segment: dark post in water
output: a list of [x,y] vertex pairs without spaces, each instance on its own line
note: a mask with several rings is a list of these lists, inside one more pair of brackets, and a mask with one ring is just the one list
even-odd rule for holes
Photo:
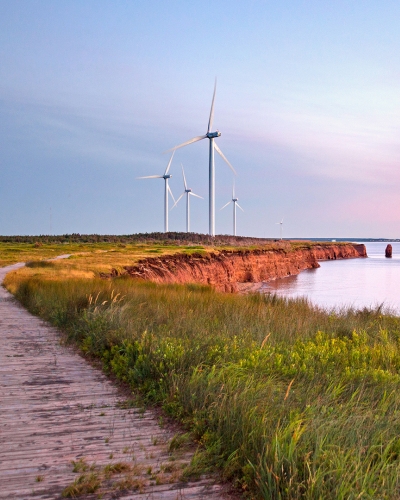
[[388,244],[385,250],[385,257],[387,258],[391,258],[392,256],[392,245],[390,244]]

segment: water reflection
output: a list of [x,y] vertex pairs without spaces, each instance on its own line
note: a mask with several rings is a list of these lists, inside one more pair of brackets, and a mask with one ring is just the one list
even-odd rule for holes
[[368,258],[320,262],[321,266],[319,269],[306,270],[295,276],[291,276],[263,284],[260,291],[267,293],[275,293],[280,296],[293,297],[306,296],[315,304],[328,308],[339,308],[345,306],[352,306],[357,308],[368,307],[373,307],[383,304],[385,308],[393,310],[396,314],[400,314],[400,296],[398,289],[400,282],[400,243],[392,241],[393,255],[391,259],[385,257],[385,250],[387,243],[366,243]]

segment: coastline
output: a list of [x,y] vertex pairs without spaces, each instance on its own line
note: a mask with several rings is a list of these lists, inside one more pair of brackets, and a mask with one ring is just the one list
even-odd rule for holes
[[[192,283],[211,286],[218,291],[229,292],[241,292],[245,289],[253,289],[255,284],[263,283],[288,276],[299,274],[302,270],[311,269],[320,267],[318,260],[334,260],[367,257],[365,245],[361,244],[345,243],[347,244],[315,244],[287,250],[283,249],[259,248],[251,250],[223,250],[203,255],[199,253],[169,255],[144,259],[133,266],[125,266],[125,274],[133,278],[158,283]],[[111,277],[117,275],[114,269],[109,276],[103,275],[103,277]]]

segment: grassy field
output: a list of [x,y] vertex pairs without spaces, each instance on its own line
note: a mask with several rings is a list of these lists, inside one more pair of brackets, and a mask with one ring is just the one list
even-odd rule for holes
[[[137,241],[132,237],[116,237],[91,235],[71,238],[63,237],[35,237],[0,237],[0,267],[20,262],[38,261],[55,258],[60,255],[72,255],[69,259],[55,263],[56,274],[63,271],[65,278],[68,274],[78,276],[79,271],[85,272],[85,277],[94,277],[102,273],[109,273],[113,267],[121,272],[124,266],[131,266],[141,259],[160,256],[166,254],[171,255],[178,252],[183,253],[195,253],[217,252],[224,249],[229,250],[251,250],[259,248],[268,249],[283,249],[288,252],[301,248],[309,248],[316,243],[304,241],[279,241],[239,237],[236,242],[234,237],[224,236],[216,237],[214,244],[210,244],[208,236],[204,235],[195,235],[194,242],[187,238],[186,233],[171,233],[176,237],[172,239],[165,239],[164,233],[156,233],[148,238],[143,236]],[[48,279],[52,274],[51,272],[43,273],[43,269],[41,274]],[[319,245],[332,245],[328,241]],[[94,237],[99,241],[91,242]],[[114,238],[117,241],[106,241]],[[341,242],[334,245],[345,245]]]
[[149,243],[135,244],[110,243],[104,242],[98,243],[9,243],[0,242],[0,267],[20,262],[40,261],[54,258],[59,255],[71,255],[70,258],[54,263],[54,269],[67,271],[72,270],[89,272],[92,278],[102,272],[110,272],[112,267],[122,270],[123,265],[131,265],[141,259],[166,254],[170,255],[177,252],[186,253],[206,251],[206,247],[199,245],[169,245]]
[[[98,270],[143,255],[151,255],[150,248],[117,247],[113,249],[94,247],[90,253],[51,263],[40,261],[7,276],[6,285],[28,309],[62,329],[70,341],[78,344],[85,355],[101,359],[105,369],[141,392],[148,401],[162,406],[167,413],[183,422],[190,437],[200,444],[189,472],[194,474],[218,467],[225,478],[232,481],[250,498],[281,499],[400,499],[400,318],[385,315],[379,310],[349,310],[326,312],[311,306],[304,300],[287,300],[274,297],[223,295],[201,286],[155,285],[122,277],[104,281],[96,277]],[[175,446],[186,439],[176,437]],[[181,246],[172,250],[192,251]],[[153,250],[164,252],[163,244]]]

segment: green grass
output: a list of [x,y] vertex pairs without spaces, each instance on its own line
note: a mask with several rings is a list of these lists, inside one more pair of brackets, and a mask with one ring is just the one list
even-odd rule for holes
[[[72,254],[74,260],[88,262],[88,256],[97,257],[92,261],[96,263],[94,271],[100,271],[109,272],[112,266],[116,267],[126,265],[131,265],[139,259],[178,252],[190,254],[194,252],[204,254],[211,251],[227,250],[232,251],[239,250],[243,251],[259,249],[282,249],[288,252],[301,248],[309,248],[314,245],[330,245],[330,242],[284,241],[278,241],[263,239],[226,236],[218,236],[212,239],[207,235],[179,233],[154,233],[150,235],[117,236],[77,235],[24,237],[20,236],[12,237],[0,236],[0,267],[19,262],[36,261],[53,258],[62,254]],[[339,242],[334,244],[342,246],[343,242]]]
[[[207,248],[197,245],[176,245],[170,244],[166,245],[150,243],[129,243],[125,244],[109,242],[85,243],[13,243],[0,241],[0,267],[20,262],[27,262],[27,267],[31,269],[31,274],[48,268],[47,276],[59,275],[62,270],[66,276],[73,271],[84,272],[91,278],[102,273],[109,273],[114,268],[120,272],[124,271],[124,266],[132,266],[142,259],[153,257],[158,257],[165,254],[171,255],[178,252],[188,254],[195,253],[206,253],[218,247],[211,247]],[[46,259],[53,259],[59,255],[71,255],[66,259],[50,262]]]
[[304,300],[288,300],[275,297],[223,295],[203,286],[156,285],[119,277],[111,281],[75,279],[44,279],[30,276],[16,279],[14,289],[18,298],[32,311],[64,330],[69,340],[78,344],[84,353],[102,360],[104,368],[143,394],[148,401],[161,405],[167,413],[183,422],[190,434],[200,445],[191,465],[191,474],[198,474],[217,468],[249,497],[271,499],[391,499],[400,497],[400,318],[382,314],[381,309],[347,310],[328,313],[311,306]]
[[[271,240],[223,236],[211,238],[207,235],[189,233],[151,233],[149,234],[123,235],[119,236],[107,235],[81,235],[77,234],[53,236],[0,236],[0,267],[19,262],[24,262],[51,258],[61,254],[72,254],[79,258],[83,257],[78,255],[84,253],[86,260],[87,254],[105,252],[113,255],[118,264],[118,256],[122,257],[123,264],[130,265],[138,259],[166,253],[170,254],[178,251],[186,253],[203,252],[205,248],[214,249],[231,248],[237,246],[243,247],[257,241],[259,245],[269,244],[274,245]],[[109,271],[110,267],[104,270]]]

